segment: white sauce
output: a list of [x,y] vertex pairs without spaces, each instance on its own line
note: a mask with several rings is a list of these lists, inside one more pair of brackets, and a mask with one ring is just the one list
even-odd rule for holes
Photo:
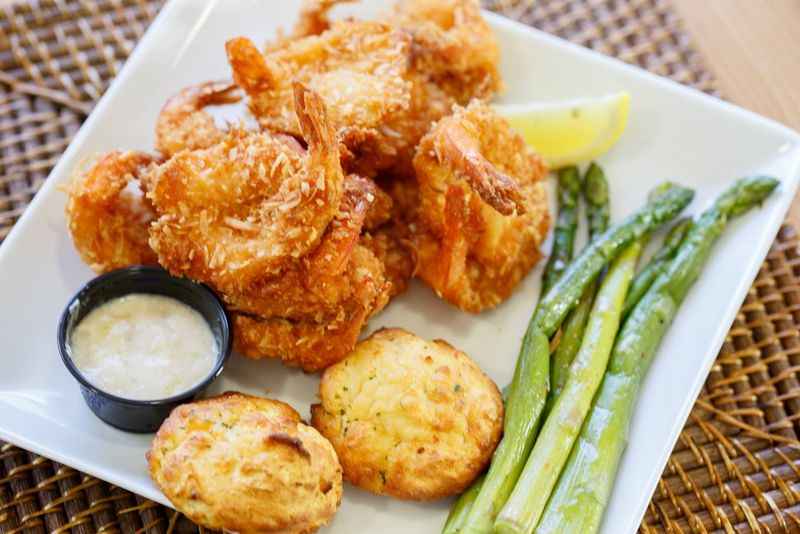
[[210,327],[201,314],[189,306],[173,298],[150,294],[130,294],[107,302],[87,314],[74,329],[70,341],[71,357],[76,366],[89,382],[105,392],[128,399],[147,400],[163,399],[186,391],[207,377],[214,366],[218,347]]

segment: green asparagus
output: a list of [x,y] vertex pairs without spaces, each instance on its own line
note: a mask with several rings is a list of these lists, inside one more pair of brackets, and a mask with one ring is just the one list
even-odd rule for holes
[[481,489],[486,476],[481,474],[472,484],[458,499],[451,509],[444,526],[442,530],[442,534],[457,534],[461,532],[471,508],[477,496]]
[[605,232],[582,251],[580,255],[572,262],[552,288],[541,299],[532,320],[548,337],[554,334],[568,312],[576,306],[580,297],[606,264],[628,245],[676,216],[693,198],[693,190],[672,184],[663,194],[659,195],[638,211]]
[[607,371],[588,417],[536,530],[537,534],[572,532],[590,534],[599,530],[604,510],[610,497],[620,458],[626,443],[629,425],[640,383],[664,335],[689,289],[698,276],[710,253],[711,249],[730,218],[746,211],[759,203],[773,191],[779,181],[766,177],[741,179],[719,197],[713,206],[703,213],[684,239],[673,259],[635,306],[621,329],[613,350]]
[[609,194],[608,182],[602,168],[594,162],[592,162],[586,172],[584,178],[583,191],[583,195],[587,205],[587,217],[589,225],[589,232],[590,238],[597,236],[605,232],[608,226],[610,217]]
[[578,202],[581,186],[578,170],[574,165],[558,170],[558,213],[554,228],[554,234],[552,250],[544,271],[542,282],[542,293],[546,293],[560,276],[572,258],[574,242],[578,219]]
[[524,468],[511,495],[495,521],[495,532],[502,534],[519,534],[532,532],[539,520],[560,472],[567,460],[571,448],[580,431],[584,419],[590,408],[592,399],[603,377],[619,326],[623,302],[635,270],[636,262],[642,248],[641,240],[633,243],[613,262],[597,293],[581,344],[562,394],[557,399],[545,421]]
[[[576,307],[566,318],[563,325],[561,339],[551,359],[551,384],[548,402],[548,411],[560,393],[569,375],[569,368],[580,346],[584,331],[589,315],[597,288],[597,283],[593,282],[581,297]],[[608,189],[608,185],[605,174],[600,166],[593,162],[586,171],[582,191],[586,203],[590,242],[606,231],[608,225],[610,213]]]
[[623,307],[623,318],[629,314],[633,307],[641,298],[659,274],[665,270],[669,262],[674,256],[684,238],[694,223],[690,218],[679,220],[670,230],[665,238],[661,249],[653,256],[648,264],[635,276]]
[[593,282],[587,290],[581,297],[578,304],[569,314],[564,322],[560,340],[551,358],[551,381],[547,407],[549,411],[561,392],[569,376],[571,364],[581,345],[585,328],[593,303],[596,282]]
[[523,338],[522,346],[506,404],[504,424],[504,435],[495,452],[488,472],[481,488],[469,511],[460,532],[465,533],[480,533],[491,532],[494,518],[511,492],[533,444],[541,413],[546,399],[549,361],[549,347],[548,338],[532,323]]
[[564,317],[577,302],[580,296],[608,261],[614,258],[622,249],[648,232],[676,216],[692,199],[694,191],[673,184],[668,192],[651,202],[621,223],[605,233],[579,255],[549,292],[540,301],[529,323],[523,339],[506,405],[506,420],[503,437],[496,451],[482,488],[471,508],[462,531],[472,533],[491,532],[496,515],[511,492],[532,446],[544,406],[549,381],[549,337],[554,334]]

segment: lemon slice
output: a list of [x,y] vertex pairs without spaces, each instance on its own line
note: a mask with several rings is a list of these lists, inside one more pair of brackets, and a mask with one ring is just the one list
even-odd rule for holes
[[618,140],[626,127],[629,110],[630,97],[628,93],[622,92],[606,96],[549,102],[540,102],[518,105],[495,105],[495,109],[504,117],[545,160],[552,169],[592,160],[609,150]]

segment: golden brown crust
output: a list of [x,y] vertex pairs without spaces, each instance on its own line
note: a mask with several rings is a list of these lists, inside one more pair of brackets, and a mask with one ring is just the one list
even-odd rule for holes
[[[290,319],[322,321],[324,316],[335,315],[343,302],[353,297],[359,290],[358,286],[367,283],[381,284],[383,280],[383,269],[373,256],[357,250],[361,232],[379,190],[371,180],[350,174],[345,180],[343,197],[337,214],[325,230],[318,246],[310,253],[287,265],[277,276],[265,277],[241,291],[229,291],[222,294],[233,310],[263,317],[284,317]],[[372,276],[369,280],[365,280],[366,275]]]
[[442,297],[465,311],[476,312],[495,306],[510,296],[517,285],[541,257],[539,247],[546,236],[550,220],[543,180],[547,171],[545,165],[516,132],[486,104],[475,100],[467,108],[456,107],[452,114],[437,122],[420,142],[414,161],[419,189],[419,206],[414,234],[418,261],[417,274]]
[[236,86],[229,81],[210,81],[198,85],[186,87],[177,94],[169,98],[162,108],[156,123],[156,149],[168,157],[184,149],[195,150],[209,147],[221,141],[225,133],[216,127],[214,118],[203,109],[208,106],[236,103],[241,97]]
[[460,493],[486,467],[501,436],[503,416],[502,398],[496,386],[468,356],[441,340],[429,342],[401,329],[382,329],[358,344],[350,356],[325,371],[320,384],[321,403],[312,406],[312,425],[330,440],[336,450],[348,481],[371,492],[415,500],[432,500]]
[[[154,157],[142,152],[132,151],[125,152],[113,151],[100,156],[84,171],[78,171],[69,185],[69,196],[66,207],[68,226],[76,249],[85,263],[98,273],[105,272],[135,264],[157,264],[156,254],[148,243],[148,228],[155,215],[152,205],[143,194],[144,186],[143,177],[156,162]],[[130,184],[136,185],[139,191],[130,191]]]
[[407,289],[409,280],[414,274],[415,263],[414,250],[402,224],[392,223],[365,234],[361,237],[361,244],[371,251],[383,265],[385,275],[391,286],[389,292],[390,298],[402,293]]
[[[371,251],[359,244],[354,248],[347,276],[353,276],[348,286],[353,291],[347,298],[321,314],[297,319],[290,319],[283,315],[256,315],[234,314],[234,335],[236,350],[251,358],[279,358],[287,365],[301,368],[308,372],[316,372],[341,360],[352,350],[367,320],[385,306],[393,294],[393,285],[385,276],[383,266]],[[259,301],[251,301],[250,306],[264,306],[269,299],[263,298]]]
[[236,393],[227,394],[179,406],[162,424],[147,454],[150,476],[175,507],[195,522],[209,528],[242,533],[271,533],[300,534],[313,532],[330,521],[340,503],[342,492],[341,468],[331,444],[312,428],[302,423],[296,411],[282,402]]
[[473,98],[488,99],[503,88],[498,68],[499,60],[499,47],[494,33],[481,14],[479,0],[401,0],[396,5],[395,10],[389,22],[405,30],[412,36],[411,45],[412,69],[420,73],[460,104],[465,105]]
[[[416,271],[442,295],[466,309],[478,310],[502,300],[531,266],[520,260],[508,269],[485,259],[497,250],[468,238],[466,228],[488,236],[485,219],[474,217],[473,200],[454,190],[450,207],[435,214],[448,231],[434,231],[415,220],[422,201],[412,161],[418,142],[434,122],[448,115],[455,104],[474,98],[490,98],[499,88],[497,46],[476,0],[407,0],[382,21],[328,20],[328,11],[343,0],[305,0],[296,31],[259,49],[247,38],[234,38],[225,44],[235,83],[214,80],[186,88],[166,102],[156,122],[156,147],[165,158],[148,167],[153,158],[141,153],[111,153],[76,183],[66,208],[75,244],[83,259],[99,272],[138,263],[157,263],[171,272],[212,286],[237,316],[236,345],[250,357],[276,357],[312,372],[339,360],[351,350],[365,322],[405,288]],[[514,180],[483,160],[479,144],[469,132],[449,129],[449,158],[487,203],[504,213],[521,213],[526,207]],[[243,124],[218,128],[206,107],[238,101],[240,90],[247,95],[249,108],[265,129],[255,132]],[[147,196],[134,203],[124,191],[137,182]],[[532,266],[538,251],[526,245],[523,251]],[[382,191],[371,180],[377,176],[389,180]]]
[[315,248],[328,225],[338,212],[343,192],[344,177],[339,160],[338,146],[320,98],[301,84],[294,84],[294,91],[300,123],[309,146],[307,154],[301,154],[281,137],[235,129],[227,132],[222,141],[204,150],[181,151],[154,172],[148,195],[160,216],[151,228],[150,244],[158,254],[159,262],[173,274],[186,276],[209,283],[220,291],[239,291],[259,279],[278,273],[297,258]]
[[339,138],[350,149],[381,161],[390,154],[391,147],[384,147],[390,136],[382,128],[390,116],[408,107],[410,86],[403,77],[408,65],[409,36],[383,23],[351,20],[336,22],[320,34],[282,41],[270,49],[264,57],[251,41],[242,37],[229,40],[226,49],[235,80],[249,95],[249,107],[263,127],[275,131],[300,135],[291,94],[291,80],[299,80],[320,94],[331,113],[331,118]]
[[[303,0],[300,10],[298,19],[288,40],[301,38],[314,35],[318,35],[326,30],[330,29],[332,23],[328,16],[330,10],[338,4],[350,2],[356,0]],[[288,39],[278,41],[278,45]]]

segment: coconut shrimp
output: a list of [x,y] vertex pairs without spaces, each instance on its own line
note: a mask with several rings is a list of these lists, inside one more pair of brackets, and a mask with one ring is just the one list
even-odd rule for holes
[[290,38],[301,38],[314,35],[319,35],[330,28],[332,24],[328,17],[329,11],[338,4],[353,2],[354,0],[303,0],[298,20],[293,29]]
[[397,3],[393,12],[385,19],[388,24],[402,31],[411,37],[409,66],[404,76],[411,85],[409,105],[403,113],[395,113],[384,123],[384,130],[394,132],[393,146],[396,155],[392,161],[391,174],[395,176],[414,177],[412,162],[415,147],[434,122],[448,115],[455,104],[465,105],[474,98],[489,100],[503,85],[498,71],[499,51],[495,36],[481,14],[477,0],[404,0]]
[[234,347],[239,353],[254,359],[277,358],[290,367],[299,367],[308,372],[317,372],[343,359],[355,346],[368,313],[366,309],[354,309],[340,321],[334,323],[302,321],[294,321],[282,318],[263,318],[234,314],[233,319],[235,332]]
[[550,226],[543,181],[546,171],[545,165],[525,144],[524,140],[484,103],[475,101],[466,108],[459,108],[435,125],[420,143],[414,162],[419,188],[420,207],[414,241],[418,256],[418,275],[443,298],[462,309],[473,312],[496,306],[510,295],[515,287],[542,256],[538,249]]
[[383,265],[385,275],[390,284],[389,293],[390,298],[402,293],[407,289],[409,280],[414,275],[415,263],[413,245],[405,228],[401,223],[392,223],[367,233],[362,236],[360,243],[374,254]]
[[213,105],[233,104],[241,99],[237,86],[228,81],[213,81],[185,88],[166,101],[158,117],[156,125],[156,148],[168,158],[183,149],[194,150],[207,148],[221,141],[226,133],[216,127],[214,119],[204,108]]
[[369,176],[392,163],[396,150],[396,134],[386,124],[394,114],[405,112],[409,105],[411,83],[403,77],[409,63],[409,36],[387,25],[375,22],[342,21],[334,23],[330,29],[320,34],[285,42],[263,55],[251,41],[242,37],[227,41],[226,48],[235,80],[249,96],[249,108],[264,128],[294,135],[299,134],[299,125],[295,117],[291,95],[291,80],[299,80],[318,92],[331,111],[331,118],[341,142],[348,152],[345,156],[346,161],[353,164],[352,171]]
[[499,59],[499,49],[495,35],[483,17],[478,0],[403,0],[396,4],[394,12],[388,19],[389,23],[401,28],[412,35],[412,69],[436,84],[463,106],[474,98],[488,99],[501,89],[502,84],[498,69]]
[[365,247],[356,244],[353,253],[353,262],[360,267],[352,271],[354,277],[353,294],[345,301],[341,303],[333,313],[319,318],[294,320],[281,317],[265,317],[234,313],[235,337],[235,346],[238,351],[252,358],[279,358],[288,365],[301,367],[308,372],[315,372],[341,360],[352,350],[366,321],[385,306],[390,297],[391,287],[383,275],[383,268],[379,260]]
[[222,292],[241,291],[252,283],[271,274],[277,274],[289,264],[315,248],[328,225],[337,214],[342,197],[344,176],[340,164],[335,133],[320,97],[298,82],[295,86],[295,108],[309,150],[305,154],[289,146],[284,139],[260,132],[250,132],[234,129],[227,133],[221,142],[207,149],[180,152],[154,171],[148,195],[161,216],[152,224],[150,242],[161,264],[173,273],[209,283]]
[[257,282],[242,292],[223,295],[233,310],[265,317],[279,316],[283,318],[322,321],[325,316],[336,315],[342,303],[357,292],[356,285],[366,271],[375,280],[383,280],[383,268],[368,255],[354,253],[360,239],[370,207],[374,204],[378,188],[371,180],[350,174],[345,180],[344,191],[338,214],[328,226],[318,247],[283,270],[279,274]]
[[82,259],[95,271],[99,273],[137,264],[157,264],[156,254],[148,244],[148,226],[155,216],[151,204],[143,195],[141,178],[155,162],[153,156],[140,152],[124,152],[114,151],[101,156],[84,172],[76,173],[70,185],[66,213],[69,228],[74,244]]

